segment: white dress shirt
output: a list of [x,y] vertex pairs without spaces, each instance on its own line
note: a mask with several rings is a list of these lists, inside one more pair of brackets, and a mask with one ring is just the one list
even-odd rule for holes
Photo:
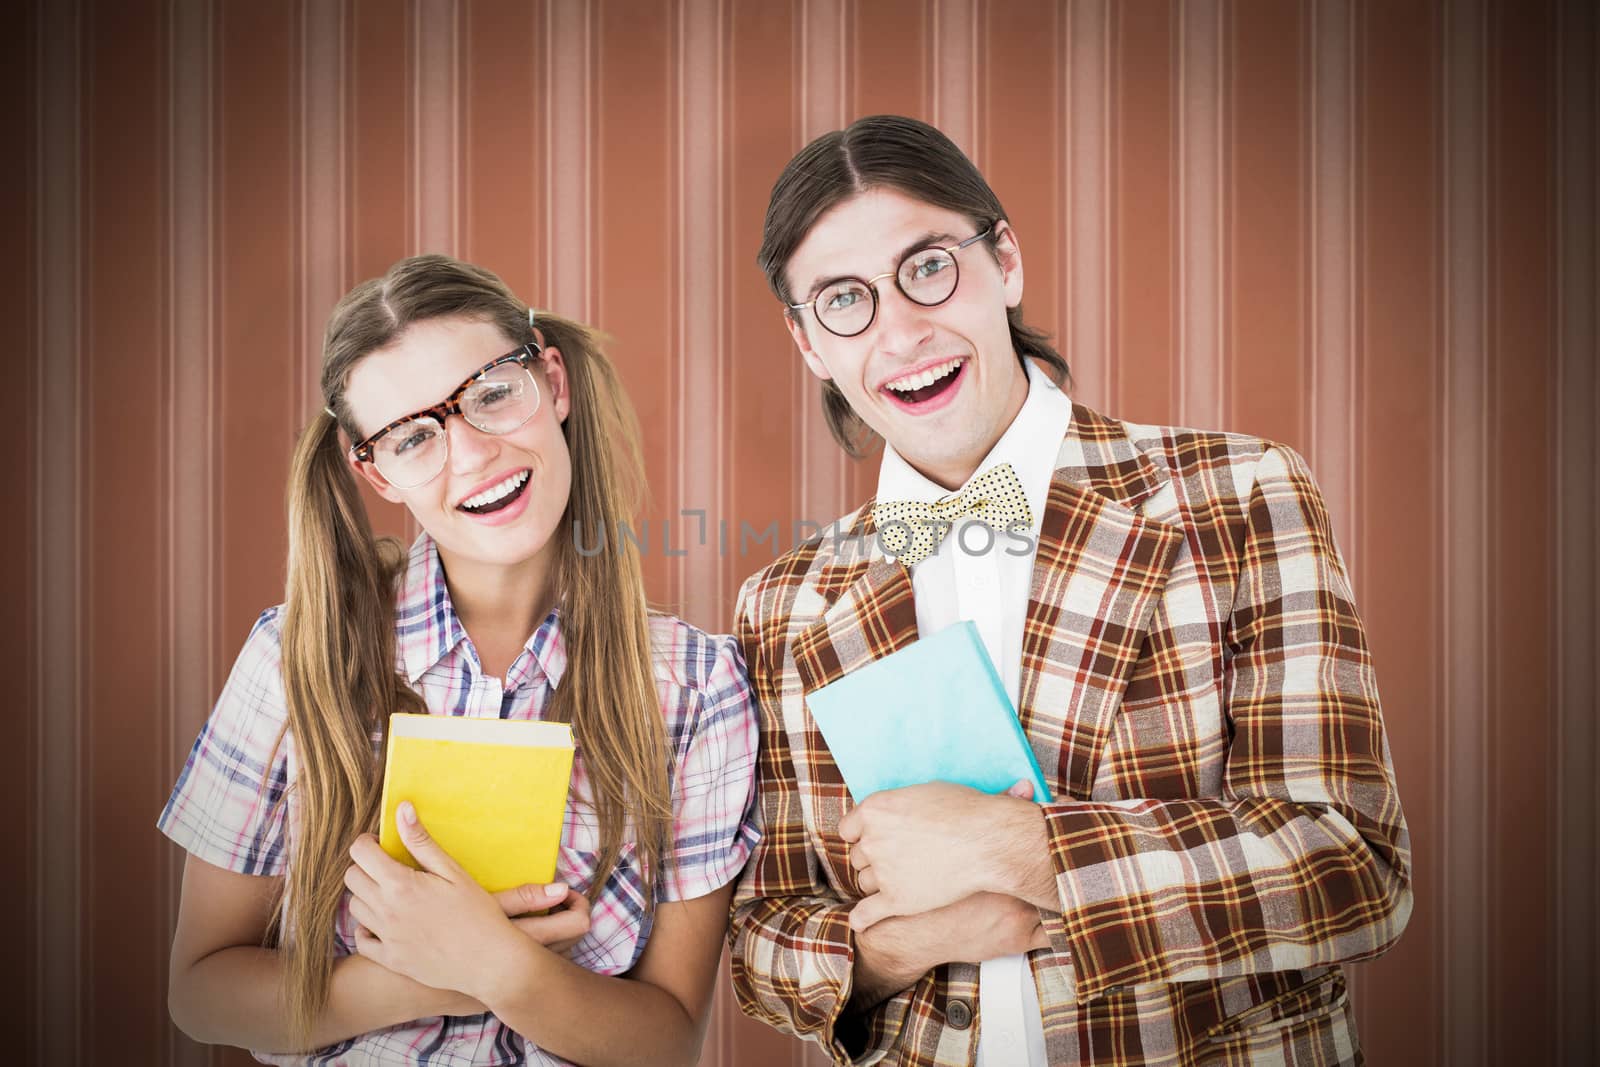
[[[914,566],[911,574],[919,636],[927,636],[961,620],[973,621],[1015,707],[1018,700],[1023,637],[1038,536],[1059,447],[1071,423],[1071,402],[1048,376],[1027,359],[1028,394],[1016,417],[977,469],[979,473],[1004,462],[1011,464],[1021,483],[1033,518],[1027,544],[975,521],[955,523],[935,553]],[[1025,955],[1013,955],[980,963],[978,1067],[1048,1067],[1038,994]],[[887,444],[880,469],[876,501],[909,500],[932,502],[951,494],[916,471]]]

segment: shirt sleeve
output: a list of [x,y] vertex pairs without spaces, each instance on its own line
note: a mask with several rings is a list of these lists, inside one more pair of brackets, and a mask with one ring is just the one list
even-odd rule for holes
[[755,786],[758,728],[744,665],[737,643],[730,637],[709,637],[697,634],[689,643],[688,655],[711,660],[702,683],[685,694],[691,704],[687,738],[680,743],[672,790],[674,815],[671,857],[659,882],[661,900],[686,900],[709,894],[730,882],[743,868],[759,837],[755,819]]
[[188,852],[206,862],[238,873],[267,876],[283,874],[287,852],[284,794],[288,779],[288,737],[283,733],[288,718],[280,670],[279,608],[266,611],[255,623],[209,718],[195,742],[157,824],[161,831]]

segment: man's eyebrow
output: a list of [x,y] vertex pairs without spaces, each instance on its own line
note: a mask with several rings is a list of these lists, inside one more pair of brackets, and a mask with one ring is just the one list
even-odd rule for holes
[[[912,254],[932,246],[956,245],[961,239],[947,232],[941,231],[929,231],[918,237],[903,248],[894,259],[895,268]],[[806,296],[798,303],[810,303],[820,291],[834,283],[859,276],[850,273],[817,278],[806,291]]]

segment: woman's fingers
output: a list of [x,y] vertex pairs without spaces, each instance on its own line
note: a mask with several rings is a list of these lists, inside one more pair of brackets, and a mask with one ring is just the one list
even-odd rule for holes
[[546,915],[525,917],[513,920],[514,924],[528,936],[542,944],[558,951],[565,951],[557,946],[564,942],[568,948],[590,930],[590,911],[587,899],[574,891],[569,891],[566,899],[559,908]]
[[570,889],[563,883],[557,882],[548,884],[530,883],[495,893],[494,897],[505,915],[512,918],[533,912],[540,912],[559,905],[567,898]]

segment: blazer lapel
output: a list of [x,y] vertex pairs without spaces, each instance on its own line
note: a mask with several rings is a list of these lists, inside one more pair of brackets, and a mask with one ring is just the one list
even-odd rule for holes
[[[1167,477],[1129,440],[1123,426],[1075,404],[1072,425],[1062,445],[1043,517],[1024,632],[1018,712],[1047,775],[1053,770],[1066,796],[1088,800],[1100,757],[1182,539],[1180,530],[1144,517],[1139,506],[1166,484]],[[1056,752],[1046,750],[1051,739],[1060,739]]]
[[[869,519],[858,521],[829,561],[808,578],[805,596],[820,600],[804,607],[797,602],[796,609],[821,614],[790,643],[794,664],[802,689],[799,712],[805,719],[800,730],[790,725],[791,747],[806,754],[795,761],[796,774],[812,808],[812,816],[825,848],[833,849],[826,858],[837,884],[850,889],[854,875],[847,861],[845,846],[832,834],[851,804],[844,780],[803,703],[808,694],[858,668],[916,641],[917,625],[910,578],[905,567],[884,557],[877,547],[876,531]],[[870,517],[870,503],[861,512]]]
[[792,648],[804,692],[811,692],[868,663],[909,645],[918,637],[910,577],[905,567],[886,558],[879,549],[869,501],[860,511],[862,517],[846,535],[840,549],[809,584],[826,605],[819,618],[796,637]]

